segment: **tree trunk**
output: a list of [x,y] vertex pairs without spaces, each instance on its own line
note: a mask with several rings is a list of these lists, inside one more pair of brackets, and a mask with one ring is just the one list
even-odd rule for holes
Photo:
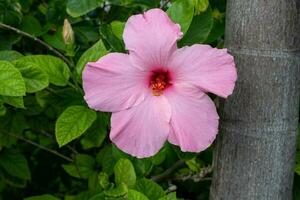
[[294,162],[298,122],[300,83],[300,0],[227,0],[227,11],[225,39],[225,44],[233,56],[234,55],[238,70],[238,79],[234,93],[223,105],[221,117],[220,133],[218,137],[214,157],[214,173],[210,196],[212,200],[292,200],[292,187],[294,171]]

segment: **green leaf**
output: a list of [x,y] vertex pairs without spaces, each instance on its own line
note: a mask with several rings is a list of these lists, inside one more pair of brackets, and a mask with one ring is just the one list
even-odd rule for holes
[[40,68],[39,68],[37,64],[30,62],[20,60],[15,63],[15,67],[18,68],[22,75],[25,82],[26,87],[26,91],[29,93],[33,93],[41,90],[45,88],[49,85],[49,81],[48,74],[45,72]]
[[20,178],[26,180],[30,180],[31,178],[31,176],[27,161],[25,157],[22,154],[10,152],[11,151],[5,151],[0,153],[0,165],[9,175]]
[[295,168],[295,174],[296,172],[299,176],[300,174],[300,164],[297,164]]
[[0,102],[0,117],[5,115],[6,113],[6,107],[2,104]]
[[224,35],[225,27],[225,21],[215,20],[214,18],[213,25],[213,26],[207,39],[205,42],[205,43],[209,43],[213,42],[219,38]]
[[25,108],[24,105],[23,97],[19,97],[7,96],[0,96],[0,102],[2,102],[9,105],[13,106],[17,108]]
[[194,0],[176,0],[167,11],[168,14],[173,21],[180,24],[181,28],[181,31],[185,34],[189,27],[192,21],[194,14]]
[[20,58],[24,56],[20,53],[16,51],[10,50],[2,50],[4,51],[0,51],[0,60],[12,61]]
[[36,99],[39,105],[44,108],[48,110],[49,112],[44,113],[46,114],[53,117],[57,118],[57,115],[59,115],[68,107],[74,105],[81,105],[84,100],[83,101],[82,93],[70,87],[62,89],[56,90],[52,92],[46,91],[44,90],[36,93]]
[[118,52],[123,52],[124,50],[124,43],[116,36],[114,34],[110,25],[106,24],[101,24],[99,28],[99,32],[101,36],[109,45],[112,50]]
[[193,157],[195,158],[185,161],[185,162],[189,169],[194,172],[200,172],[201,168],[201,163],[198,163],[196,159],[196,157]]
[[[100,192],[96,191],[90,191],[89,190],[81,192],[74,197],[68,198],[63,199],[65,200],[89,200],[97,194]],[[97,200],[107,200],[105,199],[98,199],[100,198],[96,199]]]
[[14,25],[18,25],[21,21],[23,16],[21,10],[21,6],[18,2],[18,1],[2,0],[1,2],[0,0],[0,22],[2,22],[6,24]]
[[59,200],[59,198],[56,198],[56,197],[49,194],[43,194],[45,195],[33,196],[24,198],[24,200]]
[[26,110],[22,110],[24,111],[22,112],[28,116],[32,116],[40,114],[42,114],[40,113],[44,110],[42,108],[38,103],[36,99],[33,95],[29,95],[25,97],[24,98],[24,104],[26,108]]
[[204,12],[199,15],[194,16],[194,17],[190,26],[187,32],[181,41],[179,41],[179,46],[192,45],[196,43],[203,43],[207,38],[212,28],[213,24],[212,10],[211,7],[207,7],[209,8]]
[[151,200],[157,200],[165,195],[165,193],[163,189],[156,183],[148,179],[142,178],[144,179],[141,179],[136,182],[135,189],[140,192],[144,194]]
[[[8,133],[18,134],[18,135],[22,133],[27,127],[28,129],[28,125],[26,121],[25,116],[21,113],[23,112],[15,111],[15,109],[9,109],[4,117],[1,117],[0,120],[0,146],[4,145],[5,146],[9,146],[9,141],[10,140],[15,140],[15,138],[13,137],[9,137],[9,139],[9,140],[8,140],[3,139],[1,136],[7,136],[8,138]],[[7,142],[8,144],[8,145],[6,144]]]
[[[300,150],[300,122],[298,125],[298,133],[297,137],[298,135],[297,140],[297,150],[299,150]],[[299,163],[300,161],[300,156],[299,158]],[[298,152],[299,151],[297,151],[297,152]]]
[[133,190],[130,189],[128,192],[128,199],[133,200],[149,200],[145,195],[137,191]]
[[[102,128],[101,129],[101,124],[97,124],[93,123],[95,124],[88,130],[86,135],[80,140],[81,146],[82,144],[83,149],[88,149],[96,147],[100,147],[106,137],[108,131]],[[92,129],[94,130],[89,130]],[[100,123],[102,123],[101,121]]]
[[67,7],[67,12],[70,16],[74,17],[78,17],[83,15],[97,8],[98,7],[100,7],[103,2],[103,0],[68,0]]
[[100,189],[100,187],[98,179],[98,173],[97,171],[93,171],[91,175],[89,175],[88,180],[88,187],[90,191],[99,191]]
[[209,43],[213,42],[219,38],[224,35],[225,29],[225,24],[224,13],[220,13],[219,10],[215,9],[214,9],[212,13],[213,17],[213,25],[208,37],[205,43]]
[[82,144],[83,149],[88,149],[96,147],[100,147],[107,135],[108,131],[108,125],[106,121],[107,119],[107,113],[99,112],[97,114],[97,118],[90,128],[86,131],[86,135],[80,140],[81,146]]
[[60,50],[65,52],[66,50],[66,46],[63,39],[62,32],[63,27],[61,26],[60,26],[56,28],[55,33],[49,32],[51,33],[44,34],[42,37],[44,41],[53,47]]
[[112,24],[111,25],[112,31],[117,38],[121,40],[122,40],[123,36],[123,32],[125,27],[125,23],[123,22],[118,21],[114,21],[110,23]]
[[[83,149],[88,149],[96,147],[100,147],[106,137],[107,133],[107,131],[103,129],[96,129],[92,131],[88,131],[86,135],[80,140],[81,146],[82,144]],[[90,127],[92,128],[96,128],[99,127],[99,124],[95,124],[94,127]]]
[[66,164],[62,165],[63,169],[70,175],[77,178],[81,178],[86,179],[94,173],[94,169],[95,161],[91,156],[83,154],[77,154],[75,157],[74,162],[76,163],[72,164]]
[[133,187],[135,184],[136,180],[136,176],[133,165],[132,164],[129,159],[125,159],[121,158],[123,159],[119,159],[114,168],[115,180],[116,184],[119,185],[122,183],[124,183],[129,187]]
[[124,183],[120,183],[122,184],[118,185],[114,188],[108,190],[104,192],[105,195],[109,197],[120,197],[124,196],[128,193],[128,189],[126,185]]
[[66,63],[65,63],[59,58],[53,56],[47,55],[33,55],[31,56],[25,56],[14,62],[17,62],[22,61],[31,62],[35,64],[41,69],[48,74],[49,78],[49,82],[57,86],[63,86],[67,85],[70,75],[70,71]]
[[21,30],[23,30],[23,31],[35,36],[39,36],[43,34],[42,28],[40,23],[35,17],[31,16],[25,16],[22,21],[21,26]]
[[104,172],[100,172],[98,175],[98,177],[99,185],[105,190],[111,185],[109,180],[109,176]]
[[112,149],[111,147],[112,151],[112,154],[116,161],[117,161],[122,158],[129,159],[129,161],[132,157],[128,154],[119,149],[116,145],[112,144]]
[[93,174],[94,170],[95,161],[93,157],[88,155],[82,154],[77,154],[75,157],[75,164],[77,168],[78,166],[78,171],[81,177],[86,178]]
[[208,9],[209,4],[209,0],[194,0],[195,4],[194,2],[195,6],[195,12],[196,14],[200,14],[202,12],[206,11],[207,7]]
[[90,198],[89,200],[106,200],[105,195],[104,193],[100,193],[98,194],[97,194]]
[[96,26],[91,26],[88,24],[84,25],[82,25],[74,26],[73,29],[75,34],[76,40],[77,42],[81,43],[89,48],[91,43],[96,43],[99,39],[98,27]]
[[[0,31],[0,38],[5,38],[5,40],[1,40],[0,45],[0,50],[8,50],[12,49],[12,45],[16,44],[17,43],[21,40],[22,36],[15,33],[13,33],[10,31]],[[1,10],[0,12],[1,14]]]
[[96,157],[97,163],[99,163],[101,165],[103,172],[107,173],[108,175],[112,175],[114,171],[114,167],[116,163],[116,161],[113,156],[112,151],[111,145],[105,145],[97,155]]
[[177,200],[176,195],[176,194],[174,191],[173,193],[169,193],[168,195],[161,198],[158,200]]
[[21,5],[23,13],[24,12],[28,12],[30,8],[30,6],[31,6],[33,2],[32,1],[24,0],[18,0],[18,1]]
[[189,160],[190,160],[197,157],[198,154],[197,153],[189,152],[182,152],[180,148],[178,146],[172,145],[173,150],[174,150],[179,158],[186,161]]
[[[5,116],[1,116],[0,119],[1,124],[0,125],[1,130],[0,133],[0,148],[7,147],[11,147],[11,146],[16,144],[17,140],[16,138],[13,138],[8,135],[6,131],[3,131],[3,123],[7,123],[7,120],[6,119],[10,112],[9,113],[9,109],[7,109],[6,112]],[[1,172],[1,169],[0,171]],[[1,173],[0,174],[1,176]]]
[[26,186],[27,181],[23,179],[22,179],[12,176],[4,171],[2,170],[0,170],[0,176],[1,182],[7,184],[7,186],[11,186],[15,188],[25,188]]
[[85,51],[78,61],[76,65],[76,70],[79,81],[81,78],[82,71],[87,63],[96,61],[101,57],[107,54],[108,53],[102,41],[103,40],[99,40],[99,41],[92,46],[92,47]]
[[66,109],[59,117],[56,122],[55,129],[55,131],[56,139],[60,147],[66,144],[82,135],[92,124],[96,118],[96,113],[93,111],[89,109],[84,106],[71,106]]
[[81,177],[78,172],[78,169],[75,165],[71,164],[63,164],[62,167],[65,171],[67,173],[71,176],[77,178],[81,178]]
[[149,175],[149,174],[153,168],[153,164],[152,163],[151,158],[147,158],[141,159],[134,158],[133,161],[133,163],[137,176],[145,176]]
[[155,165],[160,165],[166,158],[166,149],[164,146],[157,154],[152,157],[151,158],[152,163]]
[[134,7],[137,6],[141,6],[145,7],[146,6],[151,8],[158,7],[159,5],[160,0],[110,0],[110,3],[116,5],[123,6],[127,6],[125,7],[130,6]]
[[26,91],[26,89],[25,84],[20,72],[10,63],[6,61],[0,61],[0,95],[9,96],[24,96]]

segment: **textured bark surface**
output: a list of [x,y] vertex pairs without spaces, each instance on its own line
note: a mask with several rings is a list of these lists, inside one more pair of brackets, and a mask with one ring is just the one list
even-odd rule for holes
[[225,41],[226,46],[235,58],[238,70],[238,79],[234,93],[230,98],[226,100],[223,106],[221,117],[220,133],[218,137],[214,157],[214,173],[210,196],[211,200],[292,200],[292,189],[297,130],[298,122],[300,83],[300,0],[227,0],[227,11]]

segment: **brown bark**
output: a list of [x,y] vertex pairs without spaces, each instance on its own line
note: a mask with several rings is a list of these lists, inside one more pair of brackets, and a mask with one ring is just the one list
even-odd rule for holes
[[234,56],[238,70],[238,79],[234,93],[231,97],[224,102],[221,117],[220,133],[217,140],[214,157],[214,173],[210,196],[211,200],[292,200],[292,187],[294,171],[294,163],[298,122],[300,83],[300,0],[228,0],[225,37],[225,45]]

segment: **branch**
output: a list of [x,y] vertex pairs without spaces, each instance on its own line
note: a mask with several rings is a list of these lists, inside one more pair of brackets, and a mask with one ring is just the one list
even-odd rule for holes
[[73,162],[73,158],[72,160],[71,158],[64,155],[54,150],[48,148],[37,143],[27,139],[21,136],[10,133],[8,133],[8,135],[14,137],[23,141],[27,143],[37,147],[48,152],[53,154],[69,162]]
[[59,57],[70,66],[72,66],[72,62],[65,57],[65,56],[43,41],[36,37],[26,32],[20,30],[16,28],[6,24],[0,22],[0,28],[7,29],[16,32],[18,34],[22,35],[31,39],[37,42],[48,49],[50,51],[57,55]]
[[[56,142],[56,141],[52,134],[49,133],[43,130],[42,129],[41,133],[49,138],[53,141]],[[75,148],[74,148],[69,145],[67,145],[65,146],[75,154],[79,154],[78,153]]]
[[184,165],[185,162],[182,160],[178,160],[174,165],[169,168],[164,172],[163,173],[152,177],[151,180],[158,182],[165,180],[173,180],[180,181],[193,180],[194,182],[198,182],[207,180],[211,180],[211,177],[207,177],[207,175],[211,174],[213,170],[213,167],[211,166],[206,167],[202,168],[200,172],[195,174],[191,172],[174,177],[169,176],[178,168]]
[[168,179],[171,174],[178,168],[184,165],[185,162],[182,160],[178,160],[180,161],[177,161],[174,165],[169,168],[164,172],[163,173],[152,177],[151,180],[158,182],[164,180],[164,179]]
[[209,167],[202,168],[200,172],[196,174],[192,173],[183,174],[172,179],[173,180],[181,181],[192,180],[195,182],[198,182],[206,180],[211,180],[211,177],[205,177],[208,175],[213,172],[213,167],[211,166],[207,166]]
[[[80,178],[82,178],[82,176],[79,168],[76,161],[76,156],[73,161],[74,164]],[[43,130],[40,132],[43,134],[54,141],[55,141],[55,140],[52,134],[49,133]],[[74,149],[76,148],[74,148],[69,145],[65,146],[70,149],[75,155],[79,153]]]

